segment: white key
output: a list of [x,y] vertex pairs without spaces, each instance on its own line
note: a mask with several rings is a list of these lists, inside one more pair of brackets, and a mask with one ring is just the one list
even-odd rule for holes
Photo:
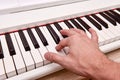
[[112,39],[113,37],[113,41],[116,40],[120,39],[117,37],[120,36],[117,32],[116,34],[117,30],[115,32],[114,29],[115,25],[113,28],[112,24],[111,24],[103,17],[99,14],[97,14],[98,16],[99,17],[108,24],[109,28],[107,30],[110,32],[108,33],[111,37]]
[[68,21],[75,29],[76,27],[69,19]]
[[12,55],[11,57],[7,46],[6,38],[5,40],[5,35],[1,35],[3,36],[0,36],[1,40],[1,44],[3,48],[4,57],[3,61],[4,61],[5,68],[7,76],[7,77],[11,77],[16,75],[16,72],[14,64],[12,57]]
[[36,29],[32,29],[32,31],[34,34],[34,35],[40,46],[40,48],[38,48],[42,57],[43,61],[44,66],[45,65],[49,63],[51,62],[47,60],[46,60],[44,56],[46,52],[48,52],[47,48],[43,45],[43,44],[36,31],[34,30]]
[[4,68],[3,61],[4,60],[0,59],[0,80],[2,80],[6,79],[5,69]]
[[106,40],[101,33],[102,32],[95,28],[95,27],[91,22],[84,17],[81,19],[84,20],[91,28],[95,30],[98,36],[98,39],[99,45],[104,45]]
[[13,57],[17,71],[18,74],[22,73],[26,71],[26,67],[23,60],[22,56],[17,43],[14,33],[12,33],[10,34],[13,44],[13,45],[15,49],[16,54],[14,55],[13,56]]
[[25,63],[27,67],[27,69],[28,71],[34,69],[35,67],[35,65],[33,64],[35,64],[29,51],[25,51],[24,47],[21,40],[19,35],[18,32],[15,32],[15,35],[20,49],[24,59]]
[[61,22],[59,23],[58,23],[62,28],[63,29],[70,29],[63,23],[65,22]]
[[[57,34],[59,37],[61,41],[63,38],[63,36],[61,34],[53,24],[51,24],[51,26]],[[62,28],[62,26],[65,28],[62,29],[67,29],[65,27],[66,26],[61,25],[63,23],[61,22],[59,23]]]
[[[40,27],[40,28],[42,32],[46,38],[49,44],[47,47],[47,48],[50,52],[59,53],[61,55],[65,55],[65,54],[62,50],[58,52],[58,50],[57,52],[55,48],[57,44],[55,43],[52,37],[46,27]],[[43,29],[42,30],[42,28],[43,28]],[[44,32],[43,33],[43,31],[44,31]],[[51,50],[52,50],[52,51],[51,52]]]
[[119,14],[120,14],[120,12],[117,10],[113,10],[116,12]]
[[44,66],[43,65],[43,61],[41,56],[37,48],[36,50],[35,48],[26,30],[23,31],[23,32],[26,38],[31,49],[30,52],[31,53],[36,65],[36,67]]

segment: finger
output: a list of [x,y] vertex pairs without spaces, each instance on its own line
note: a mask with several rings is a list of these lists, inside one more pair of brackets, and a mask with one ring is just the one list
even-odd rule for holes
[[68,38],[64,38],[66,39],[62,39],[56,47],[56,50],[59,51],[65,47],[69,45],[69,41]]
[[65,29],[60,31],[62,35],[65,35],[69,37],[77,33],[78,32],[76,32],[72,29],[67,30],[69,29]]
[[64,60],[64,56],[59,55],[55,53],[50,52],[46,52],[48,53],[45,53],[44,58],[45,56],[45,59],[49,60],[49,61],[57,63],[62,65],[62,64]]
[[96,32],[91,28],[89,30],[91,34],[91,39],[96,42],[98,43],[98,37]]
[[77,32],[79,34],[86,35],[86,33],[82,30],[74,28],[73,31]]

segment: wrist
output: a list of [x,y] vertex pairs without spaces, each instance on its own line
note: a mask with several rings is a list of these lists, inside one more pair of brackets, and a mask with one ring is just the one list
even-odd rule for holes
[[96,80],[119,80],[120,78],[120,64],[114,62],[108,59],[107,61],[102,64],[101,63],[101,68],[100,65],[98,69],[97,67],[97,69],[93,71],[93,73],[91,77]]

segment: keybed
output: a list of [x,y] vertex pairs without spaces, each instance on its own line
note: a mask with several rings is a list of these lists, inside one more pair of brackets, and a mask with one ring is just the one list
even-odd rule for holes
[[68,48],[66,48],[60,51],[61,52],[56,51],[55,47],[62,39],[68,37],[64,35],[61,35],[60,30],[64,29],[68,29],[75,28],[82,30],[86,33],[88,37],[91,37],[89,30],[91,28],[93,28],[96,32],[98,34],[99,40],[98,38],[99,45],[100,47],[113,42],[116,41],[120,40],[120,17],[120,10],[118,7],[118,9],[101,12],[96,14],[86,15],[82,17],[73,18],[68,20],[64,20],[60,22],[55,22],[51,24],[47,24],[43,26],[37,26],[33,28],[28,28],[24,30],[20,30],[16,32],[8,33],[1,35],[0,36],[0,75],[0,79],[10,78],[10,77],[14,76],[27,72],[31,70],[37,69],[38,67],[47,66],[45,65],[50,64],[52,63],[48,61],[44,58],[44,54],[47,52],[53,52],[63,56],[67,54],[68,50]]

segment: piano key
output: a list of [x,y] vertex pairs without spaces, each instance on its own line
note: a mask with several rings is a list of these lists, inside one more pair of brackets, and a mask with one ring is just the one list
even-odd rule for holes
[[[61,29],[65,29],[63,28],[62,27],[59,23],[55,22],[54,24],[58,31],[63,30]],[[68,36],[65,35],[61,35],[65,38]]]
[[70,28],[75,28],[67,21],[69,20],[64,20],[64,23]]
[[108,28],[108,24],[106,23],[100,18],[95,14],[90,15],[95,19],[103,26],[106,28]]
[[10,33],[10,36],[13,43],[13,45],[15,49],[16,55],[13,55],[14,62],[17,70],[17,73],[20,74],[26,72],[26,67],[24,61],[22,57],[22,55],[20,51],[19,47],[16,40],[14,33]]
[[120,15],[120,12],[118,10],[114,10],[116,13]]
[[62,28],[63,29],[69,29],[69,28],[64,22],[60,22],[59,24]]
[[[113,34],[110,27],[108,28],[104,28],[106,27],[102,26],[102,30],[105,34],[106,32],[106,35],[111,39],[109,40],[110,42],[114,41],[114,35],[115,37],[114,32]],[[100,14],[96,14],[96,16],[97,16],[108,25],[108,24],[105,20]]]
[[33,44],[35,48],[39,48],[39,45],[34,36],[30,28],[28,28],[27,31]]
[[111,18],[102,12],[99,14],[104,17],[106,19],[112,24],[115,26],[117,25],[115,21]]
[[79,18],[75,18],[77,19],[79,23],[83,25],[85,29],[89,31],[90,26],[81,19]]
[[25,50],[28,51],[30,50],[30,48],[26,39],[24,35],[22,30],[19,30],[18,32],[22,41],[23,45]]
[[1,35],[0,37],[1,41],[1,44],[3,49],[4,57],[3,62],[4,60],[4,65],[7,76],[7,77],[11,77],[16,75],[16,72],[13,60],[12,56],[10,56],[10,55],[7,44],[5,37],[5,35]]
[[1,58],[4,58],[2,47],[1,42],[0,40],[0,80],[6,79],[6,76],[4,66],[3,59]]
[[[49,44],[50,45],[46,46],[49,51],[52,52],[56,53],[60,55],[64,55],[66,54],[62,51],[64,50],[58,51],[60,52],[56,51],[55,47],[58,45],[54,42],[54,41],[52,37],[46,27],[42,27],[41,30],[44,35],[46,38]],[[43,31],[44,31],[44,32],[43,33]]]
[[44,45],[45,47],[46,45],[47,47],[48,43],[46,39],[41,31],[37,26],[35,29],[42,42]]
[[[95,30],[98,36],[98,41],[100,46],[106,44],[107,39],[106,39],[105,35],[104,37],[105,34],[101,31],[103,30],[99,30],[95,27],[96,26],[92,24],[87,18],[83,17],[82,19],[90,26],[91,26],[91,28]],[[104,35],[103,35],[103,34],[104,34]]]
[[74,19],[70,19],[70,20],[77,28],[82,30],[85,31],[81,26],[81,25],[78,24]]
[[[60,32],[59,30],[58,32],[58,30],[53,23],[52,25],[51,23],[51,26],[58,36],[59,36],[60,40],[62,40],[64,38]],[[61,25],[60,23],[62,22],[58,23],[61,27]],[[65,28],[64,27],[64,29],[65,29]],[[58,35],[58,33],[59,33],[59,34]]]
[[[47,51],[48,53],[48,49],[45,47],[49,45],[49,44],[45,46],[39,36],[35,30],[36,29],[32,29],[32,31],[36,39],[39,43],[38,43],[40,46],[38,49],[42,57],[43,61],[43,65],[45,65],[49,63],[51,62],[47,60],[46,60],[44,56]],[[39,29],[41,28],[38,28],[41,32],[43,34],[41,30]],[[47,39],[46,41],[48,42]]]
[[120,18],[120,14],[119,14],[113,10],[109,10],[109,12],[110,12],[116,16],[116,17]]
[[33,64],[35,64],[31,55],[30,52],[25,50],[23,45],[22,41],[18,32],[15,32],[15,36],[18,44],[23,57],[25,63],[27,68],[27,71],[31,70],[35,68],[35,65]]
[[112,18],[117,22],[120,24],[120,22],[119,18],[114,15],[111,13],[107,11],[105,11],[105,15],[106,14]]
[[111,35],[112,38],[112,35],[114,40],[119,40],[120,38],[119,32],[120,32],[117,27],[117,25],[115,29],[115,25],[114,27],[110,22],[107,21],[109,20],[107,20],[102,16],[98,14],[98,16],[108,24],[109,28],[106,30],[109,30],[110,33],[107,33]]
[[113,14],[117,19],[120,23],[120,14],[119,14],[116,12],[112,10],[109,10],[109,12]]
[[[82,18],[80,20],[79,19],[77,20],[77,19],[75,19],[77,23],[78,22],[79,25],[81,25],[82,28],[84,29],[88,37],[91,38],[91,34],[89,32],[88,28],[87,29],[85,27],[88,27],[88,26],[83,25],[83,23],[82,24],[80,22],[82,21],[83,22]],[[86,24],[86,23],[84,22]],[[79,20],[79,21],[78,20]],[[79,22],[80,21],[80,22]],[[90,28],[90,27],[89,28]]]
[[101,25],[94,20],[94,19],[89,16],[85,16],[97,29],[102,30],[102,29]]
[[117,9],[120,13],[120,8],[118,8]]
[[52,36],[56,44],[58,44],[60,40],[58,36],[54,30],[52,28],[50,24],[47,24],[46,27]]
[[[56,32],[60,39],[61,40],[64,38],[54,25],[51,25],[55,32]],[[68,49],[70,48],[66,47],[62,50],[67,54],[69,50]],[[64,22],[60,22],[59,24],[62,23]],[[63,27],[65,27],[64,25]]]
[[2,50],[1,40],[0,42],[0,59],[4,58],[3,49]]
[[[24,34],[27,40],[29,45],[30,45],[30,48],[31,48],[30,52],[33,58],[33,60],[35,61],[35,66],[36,68],[41,66],[43,66],[43,61],[42,58],[39,52],[38,48],[35,49],[34,44],[32,43],[32,39],[30,38],[28,31],[26,30],[23,31]],[[30,30],[32,34],[33,34],[32,31]],[[35,40],[37,40],[35,39]],[[34,35],[33,35],[34,36]],[[35,38],[35,37],[34,37]],[[38,45],[39,45],[39,44]]]
[[5,80],[7,77],[5,73],[4,64],[3,60],[1,58],[0,60],[0,80]]
[[58,30],[58,31],[62,30],[61,26],[57,23],[59,22],[55,22],[54,24]]
[[9,33],[5,34],[5,36],[7,43],[8,49],[10,53],[11,57],[12,56],[16,54],[13,44],[13,43],[9,34],[7,34]]

